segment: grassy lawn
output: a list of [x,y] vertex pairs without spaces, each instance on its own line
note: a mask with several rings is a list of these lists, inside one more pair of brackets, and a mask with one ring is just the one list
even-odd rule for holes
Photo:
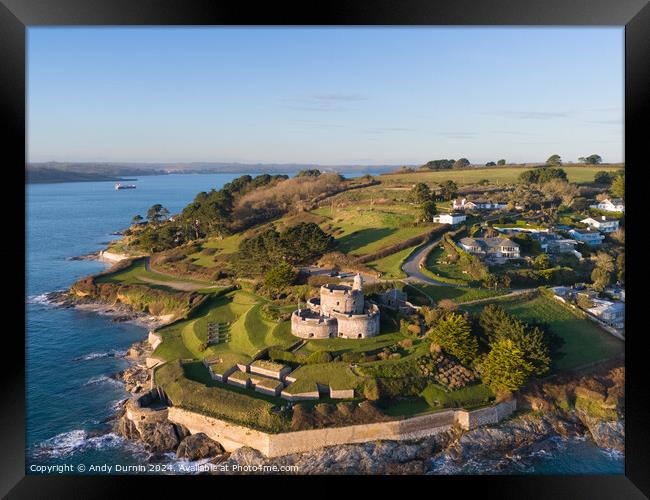
[[365,265],[381,273],[383,279],[396,279],[405,278],[406,275],[401,268],[403,262],[418,246],[413,246],[382,258],[368,263]]
[[[533,299],[527,300],[503,300],[498,302],[511,314],[526,322],[543,322],[547,324],[550,330],[562,338],[565,342],[561,349],[562,355],[554,362],[554,371],[558,371],[580,367],[592,363],[608,359],[624,352],[624,343],[603,330],[589,320],[577,316],[563,305],[548,297],[541,295]],[[463,307],[471,312],[479,313],[485,303]]]
[[155,370],[155,383],[163,388],[174,405],[193,411],[218,418],[224,418],[231,421],[269,432],[280,432],[288,430],[288,422],[271,411],[274,406],[285,403],[280,399],[256,393],[254,398],[250,391],[216,382],[211,379],[207,370],[200,362],[182,363],[178,360],[167,363]]
[[[331,218],[321,224],[322,229],[333,234],[338,244],[338,250],[355,255],[364,255],[398,243],[402,241],[423,234],[432,228],[425,226],[413,227],[414,213],[412,207],[403,205],[382,206],[378,208],[357,205],[349,207],[335,209]],[[318,209],[312,213],[319,215],[327,215],[331,212],[327,207]]]
[[[273,345],[288,346],[296,340],[291,334],[289,322],[277,323],[262,319],[260,308],[262,299],[244,291],[238,291],[210,298],[195,312],[192,318],[158,329],[163,341],[153,354],[167,360],[192,358],[197,359],[222,358],[224,368],[239,362],[250,362],[253,355],[263,348]],[[230,342],[213,345],[202,351],[202,344],[207,341],[208,323],[228,324],[231,338]]]
[[285,388],[288,393],[295,394],[305,392],[310,392],[316,390],[316,384],[330,386],[335,390],[353,389],[357,386],[361,379],[352,372],[347,363],[341,362],[333,362],[331,363],[303,365],[290,374],[298,380]]
[[422,296],[418,297],[418,291],[424,293],[435,301],[439,301],[445,299],[449,299],[457,303],[462,303],[474,300],[488,298],[506,294],[512,291],[507,289],[500,289],[496,290],[490,289],[449,286],[439,286],[421,283],[417,283],[417,290],[413,290],[413,286],[407,285],[405,288],[406,293],[420,304],[427,305],[426,301],[422,301]]
[[239,244],[243,238],[243,233],[238,233],[221,239],[215,238],[210,238],[202,244],[202,249],[211,248],[218,249],[215,254],[209,255],[201,251],[188,255],[187,259],[192,261],[192,263],[198,265],[206,267],[212,267],[215,265],[214,260],[214,256],[217,254],[229,254],[236,253],[238,250]]
[[453,391],[447,391],[442,387],[436,384],[429,384],[424,390],[421,395],[425,400],[429,406],[436,408],[446,408],[461,407],[468,408],[488,403],[495,398],[494,392],[487,386],[483,384],[470,385],[464,388]]
[[[488,179],[494,183],[516,183],[522,171],[530,169],[532,167],[498,167],[496,168],[479,168],[458,170],[425,171],[415,173],[377,176],[383,185],[398,184],[414,184],[418,182],[439,183],[451,180],[459,185],[474,184],[483,179]],[[564,165],[563,168],[567,174],[569,181],[578,183],[593,182],[596,172],[601,171],[613,172],[619,170],[621,166],[611,166],[575,167]]]
[[397,333],[389,333],[363,339],[347,339],[335,338],[310,340],[296,352],[308,354],[319,351],[330,351],[334,357],[345,352],[365,352],[374,351],[395,343],[404,338],[404,335]]
[[[164,283],[183,283],[193,285],[202,285],[207,287],[211,285],[210,282],[187,278],[179,278],[174,276],[163,274],[148,270],[146,268],[144,259],[137,259],[128,267],[113,273],[100,276],[95,280],[99,283],[105,283],[109,282],[127,284],[137,284],[150,286],[154,287],[174,289],[170,287],[165,287]],[[209,291],[214,292],[214,288]],[[155,283],[162,283],[162,285]]]
[[442,278],[442,281],[456,283],[454,284],[465,285],[469,282],[467,274],[464,274],[460,266],[456,264],[447,264],[443,261],[446,254],[445,249],[439,246],[433,249],[428,255],[425,264],[425,269],[431,272],[431,277],[436,278]]

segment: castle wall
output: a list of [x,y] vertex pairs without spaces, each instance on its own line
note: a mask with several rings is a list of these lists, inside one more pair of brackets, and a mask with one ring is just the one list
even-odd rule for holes
[[319,318],[301,317],[298,313],[298,311],[293,311],[291,318],[291,328],[292,334],[298,337],[307,339],[312,338],[318,339],[321,338],[327,338],[336,336],[337,327],[335,319],[327,318]]
[[320,307],[322,314],[329,316],[335,311],[346,313],[359,314],[363,312],[364,302],[364,296],[362,290],[354,290],[349,287],[345,289],[329,288],[323,285],[320,290]]
[[352,315],[348,315],[333,313],[333,315],[337,320],[338,324],[337,335],[339,337],[351,339],[371,337],[378,335],[380,330],[380,319],[379,310],[376,305],[372,304],[368,308],[366,314]]
[[357,425],[272,434],[233,424],[215,418],[202,415],[177,407],[170,407],[168,417],[170,421],[186,426],[192,434],[202,432],[222,444],[228,452],[243,446],[249,446],[269,457],[283,456],[291,453],[306,452],[324,447],[349,443],[359,443],[380,440],[395,440],[418,439],[446,431],[457,425],[465,429],[472,429],[482,425],[496,423],[510,416],[516,407],[515,399],[492,406],[472,411],[461,409],[451,409],[420,416],[398,420]]

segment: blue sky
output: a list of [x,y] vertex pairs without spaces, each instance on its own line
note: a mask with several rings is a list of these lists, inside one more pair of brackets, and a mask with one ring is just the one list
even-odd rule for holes
[[623,161],[623,28],[222,28],[28,28],[28,161],[111,161],[162,162],[218,161],[251,163],[386,164],[420,164],[432,159],[466,157],[475,164],[503,158],[514,162],[543,160],[556,152],[567,162],[596,152],[607,162]]

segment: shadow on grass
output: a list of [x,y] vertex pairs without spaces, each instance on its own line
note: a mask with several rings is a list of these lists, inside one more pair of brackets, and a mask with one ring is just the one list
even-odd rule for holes
[[398,230],[395,228],[366,228],[354,232],[343,237],[338,240],[338,249],[344,252],[350,252],[380,240],[389,236]]

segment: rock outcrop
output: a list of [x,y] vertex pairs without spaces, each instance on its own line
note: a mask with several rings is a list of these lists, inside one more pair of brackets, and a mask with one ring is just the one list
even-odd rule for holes
[[192,461],[205,458],[209,458],[221,455],[225,452],[224,448],[217,442],[211,439],[203,433],[197,433],[185,437],[180,443],[176,451],[177,458],[186,459]]

